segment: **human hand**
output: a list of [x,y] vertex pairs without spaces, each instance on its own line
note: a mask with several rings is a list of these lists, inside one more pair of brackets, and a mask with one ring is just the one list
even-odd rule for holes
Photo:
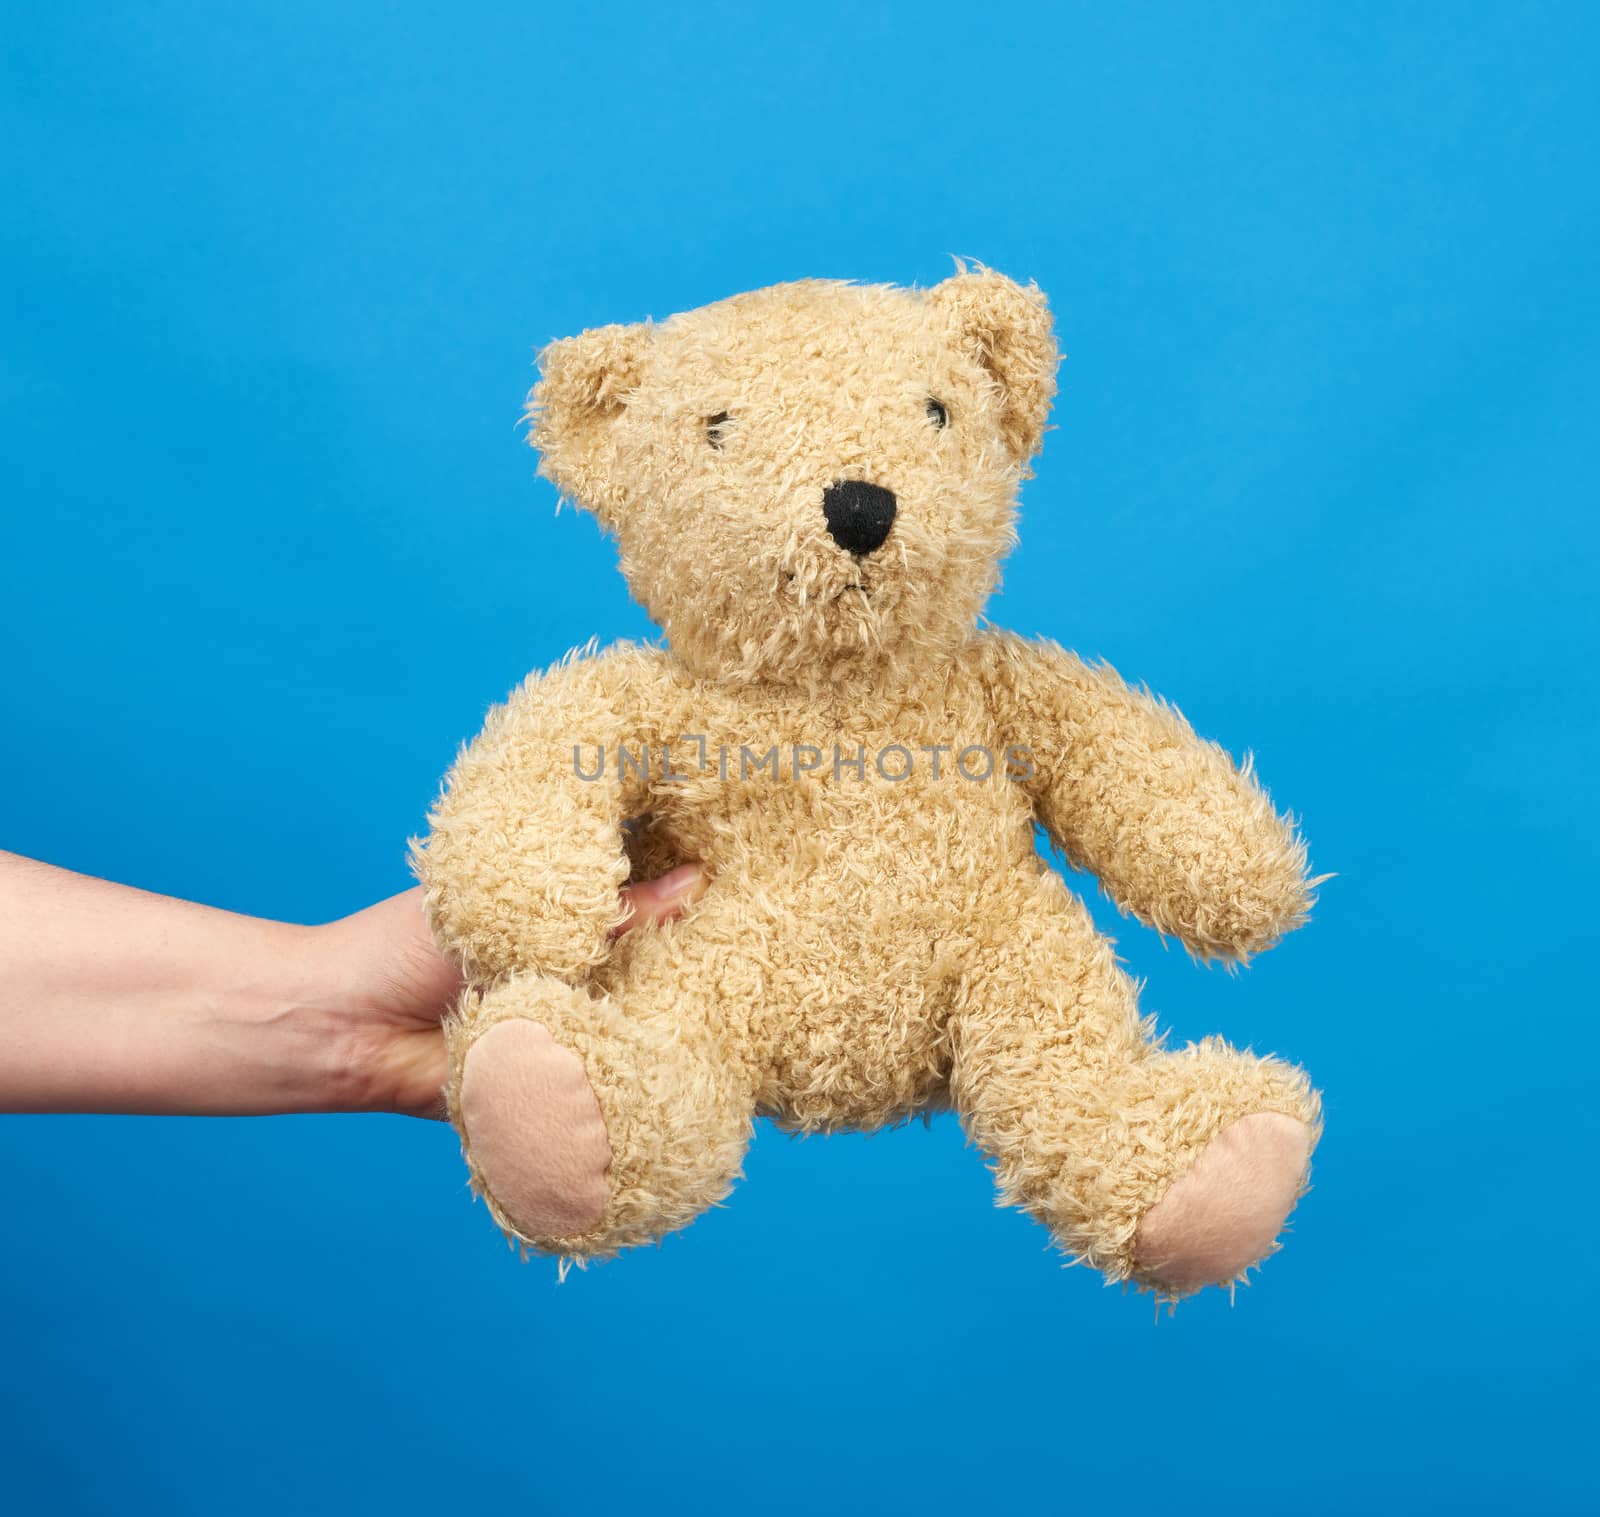
[[[459,970],[435,948],[414,889],[326,926],[305,926],[245,916],[98,880],[0,851],[0,1112],[81,1112],[202,1115],[259,1115],[295,1112],[382,1111],[441,1118],[446,1061],[441,1022],[463,989]],[[632,909],[627,928],[671,918],[703,891],[706,881],[697,866],[686,866],[623,892]]]
[[[438,950],[423,915],[420,889],[414,888],[326,926],[310,929],[340,1004],[353,1101],[359,1108],[441,1120],[445,1115],[442,1090],[448,1070],[441,1023],[461,994],[465,984],[457,964]],[[633,912],[619,932],[672,919],[705,890],[705,877],[696,865],[684,865],[657,879],[625,887],[622,896]]]

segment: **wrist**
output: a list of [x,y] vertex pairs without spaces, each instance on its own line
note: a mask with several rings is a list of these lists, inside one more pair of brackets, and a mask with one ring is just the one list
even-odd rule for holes
[[285,959],[296,967],[274,1022],[283,1053],[298,1073],[295,1110],[310,1112],[370,1112],[390,1109],[384,1094],[383,1066],[384,1036],[363,967],[353,957],[358,947],[342,921],[293,929],[297,939]]
[[444,1116],[445,1046],[440,1023],[460,994],[463,982],[457,964],[439,952],[420,908],[420,892],[412,889],[338,921],[310,929],[309,963],[316,965],[306,1014],[326,1051],[321,1071],[335,1109],[356,1112],[382,1112],[433,1118]]
[[193,988],[193,1015],[175,1019],[204,1063],[184,1108],[240,1115],[319,1113],[361,1109],[360,1065],[351,1029],[350,996],[335,949],[322,928],[252,920],[254,943],[237,945],[241,951],[229,983],[207,994],[203,986]]

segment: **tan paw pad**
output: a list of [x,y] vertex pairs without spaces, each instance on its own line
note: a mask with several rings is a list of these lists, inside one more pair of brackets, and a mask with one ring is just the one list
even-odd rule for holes
[[1163,1289],[1181,1294],[1209,1284],[1227,1284],[1268,1254],[1300,1190],[1311,1145],[1311,1132],[1304,1123],[1280,1113],[1262,1112],[1236,1120],[1207,1144],[1188,1172],[1181,1176],[1143,1219],[1135,1241],[1136,1273]]
[[469,1157],[492,1203],[521,1238],[530,1241],[576,1237],[597,1226],[605,1211],[610,1150],[604,1120],[580,1058],[557,1042],[542,1024],[524,1018],[496,1022],[478,1038],[466,1055],[459,1106]]

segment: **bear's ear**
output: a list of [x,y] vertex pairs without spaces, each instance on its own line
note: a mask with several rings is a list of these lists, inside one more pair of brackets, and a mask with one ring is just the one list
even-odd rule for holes
[[929,290],[929,300],[945,311],[965,349],[996,380],[1003,397],[1002,430],[1006,445],[1018,463],[1025,466],[1039,448],[1056,385],[1057,349],[1052,332],[1052,318],[1044,295],[1034,283],[1025,287],[981,265],[969,270],[963,265],[960,272]]
[[605,446],[612,424],[625,407],[629,394],[640,385],[653,333],[650,325],[618,325],[590,329],[576,337],[554,341],[539,354],[540,377],[530,395],[526,412],[531,423],[529,441],[541,454],[541,470],[565,496],[603,516],[606,504]]

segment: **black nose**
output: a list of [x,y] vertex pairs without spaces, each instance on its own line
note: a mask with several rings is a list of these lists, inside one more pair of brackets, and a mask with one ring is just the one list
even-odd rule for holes
[[896,515],[896,496],[889,490],[860,480],[843,480],[825,489],[823,493],[824,512],[830,534],[839,545],[858,557],[869,554],[881,546],[888,536]]

